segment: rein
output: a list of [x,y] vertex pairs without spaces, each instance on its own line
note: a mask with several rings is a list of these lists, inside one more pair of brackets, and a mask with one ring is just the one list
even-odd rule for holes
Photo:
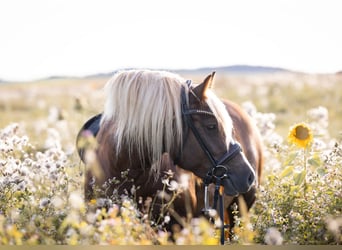
[[[227,228],[230,226],[224,223],[224,206],[223,195],[220,191],[220,187],[223,186],[223,180],[230,177],[228,175],[228,170],[226,166],[222,165],[223,163],[228,162],[241,152],[241,148],[239,144],[235,142],[231,142],[229,149],[220,159],[216,160],[215,158],[200,135],[194,124],[191,116],[195,114],[203,115],[207,115],[214,116],[213,112],[202,110],[194,109],[190,109],[188,105],[187,93],[184,85],[181,90],[182,111],[182,115],[185,123],[191,130],[202,149],[206,154],[211,163],[211,167],[208,171],[206,175],[203,179],[205,187],[204,200],[204,209],[202,210],[204,214],[208,215],[210,210],[217,208],[217,202],[219,202],[219,209],[218,209],[221,222],[221,231],[220,242],[223,246],[225,238],[224,233],[225,228]],[[209,191],[208,187],[211,183],[215,183],[214,201],[213,208],[210,208],[209,203]],[[189,80],[185,83],[187,83],[187,88],[191,90],[191,81]]]

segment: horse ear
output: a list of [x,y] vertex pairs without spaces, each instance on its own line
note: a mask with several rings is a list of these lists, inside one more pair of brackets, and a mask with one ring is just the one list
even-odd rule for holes
[[214,71],[206,77],[202,83],[195,87],[193,91],[200,100],[203,101],[207,98],[206,93],[207,89],[208,89],[212,88],[213,84],[213,80],[215,75],[215,71]]

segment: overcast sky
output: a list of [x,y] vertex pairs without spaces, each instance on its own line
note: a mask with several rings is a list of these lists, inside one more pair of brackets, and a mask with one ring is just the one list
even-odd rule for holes
[[336,0],[152,0],[0,0],[0,79],[13,80],[28,80],[59,75],[81,76],[90,74],[110,72],[120,68],[132,67],[173,69],[224,66],[242,64],[281,67],[312,73],[331,73],[342,70],[342,1]]

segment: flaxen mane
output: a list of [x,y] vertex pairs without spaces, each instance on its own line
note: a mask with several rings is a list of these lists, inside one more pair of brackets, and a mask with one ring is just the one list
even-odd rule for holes
[[[160,171],[160,166],[163,152],[179,152],[182,146],[183,139],[182,128],[183,130],[181,108],[181,88],[186,85],[185,80],[178,75],[169,72],[161,71],[137,70],[129,70],[116,73],[110,81],[105,85],[106,99],[104,111],[101,122],[102,125],[106,123],[113,123],[114,131],[113,135],[116,146],[116,152],[118,155],[124,146],[128,148],[128,153],[138,152],[142,165],[146,162],[151,162],[151,167],[150,174],[156,178],[158,178]],[[207,102],[209,106],[223,127],[227,140],[227,145],[231,138],[232,122],[223,104],[212,92],[208,91]]]

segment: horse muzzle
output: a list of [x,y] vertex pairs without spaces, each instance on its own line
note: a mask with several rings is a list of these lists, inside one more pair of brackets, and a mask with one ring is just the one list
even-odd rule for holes
[[256,176],[255,172],[242,151],[239,151],[230,161],[226,161],[221,165],[214,167],[211,174],[213,178],[214,182],[220,180],[220,185],[224,187],[224,191],[226,195],[231,196],[236,196],[240,194],[248,192],[252,187],[255,184]]
[[256,177],[254,169],[250,166],[249,162],[245,162],[236,173],[235,174],[234,170],[231,172],[228,171],[227,177],[222,180],[221,184],[224,188],[224,193],[229,196],[237,196],[240,194],[247,193],[255,184]]
[[[255,177],[251,177],[249,183],[248,183],[242,187],[241,186],[243,185],[239,185],[240,187],[238,188],[233,181],[229,178],[222,180],[222,186],[224,187],[224,191],[225,195],[229,196],[233,196],[235,197],[241,194],[246,193],[254,186],[254,179]],[[253,180],[251,179],[253,178]]]

